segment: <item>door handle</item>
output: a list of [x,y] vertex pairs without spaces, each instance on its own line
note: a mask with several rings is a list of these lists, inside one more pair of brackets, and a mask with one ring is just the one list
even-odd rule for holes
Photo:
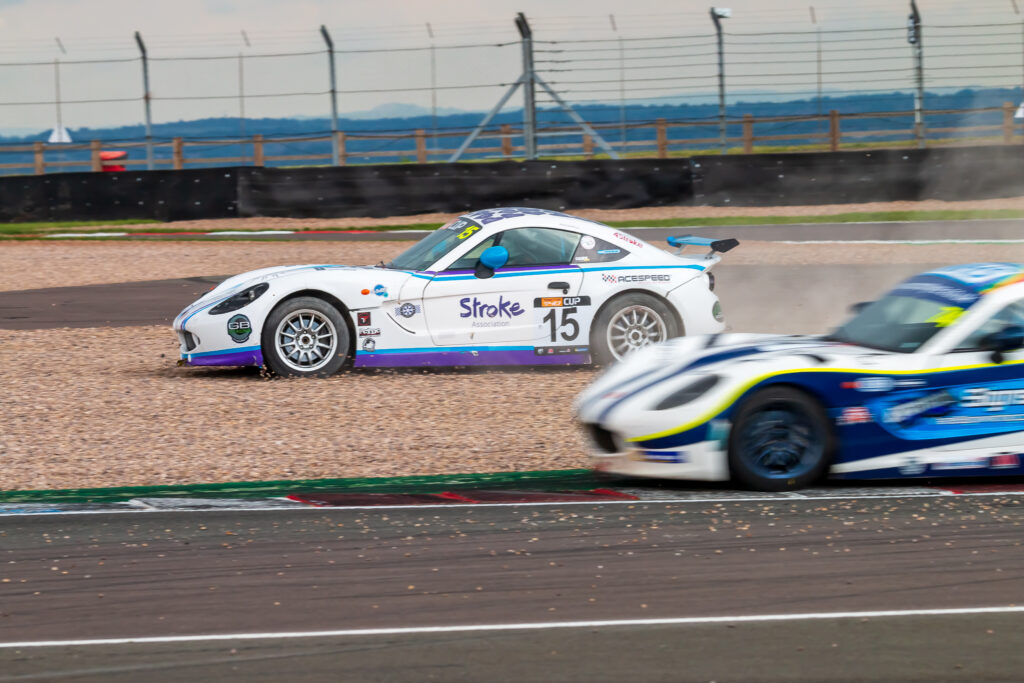
[[568,294],[570,286],[567,282],[556,281],[548,283],[548,289],[561,289],[563,292],[563,294]]

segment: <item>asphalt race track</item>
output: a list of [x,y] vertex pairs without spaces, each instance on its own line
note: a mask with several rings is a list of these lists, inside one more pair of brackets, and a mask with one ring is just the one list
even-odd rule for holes
[[426,680],[703,681],[1018,680],[1024,659],[1019,643],[1024,599],[1024,551],[1021,546],[1024,497],[1012,495],[709,502],[243,512],[141,513],[6,518],[1,531],[0,680],[132,681],[137,680]]

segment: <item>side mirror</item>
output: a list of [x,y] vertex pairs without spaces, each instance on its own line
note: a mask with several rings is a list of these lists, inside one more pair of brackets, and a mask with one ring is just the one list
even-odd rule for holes
[[495,270],[501,268],[508,262],[509,254],[507,248],[500,246],[492,246],[483,251],[476,266],[474,274],[478,278],[485,279],[493,276]]
[[1016,325],[1009,325],[986,336],[981,341],[981,348],[992,352],[992,361],[998,363],[1003,363],[1004,354],[1024,348],[1024,326]]
[[868,307],[873,302],[869,301],[863,301],[854,303],[849,306],[849,312],[852,314],[858,314]]

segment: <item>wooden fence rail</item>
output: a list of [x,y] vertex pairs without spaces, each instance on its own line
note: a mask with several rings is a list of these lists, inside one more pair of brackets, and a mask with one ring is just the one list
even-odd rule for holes
[[[738,119],[728,119],[727,125],[741,128],[741,137],[726,137],[729,146],[746,154],[754,153],[756,143],[813,142],[832,151],[838,151],[845,140],[849,143],[868,137],[888,139],[872,143],[877,147],[917,140],[918,133],[912,123],[908,127],[879,130],[843,130],[841,123],[861,119],[884,118],[913,118],[913,111],[842,114],[834,110],[825,115],[761,117],[746,114]],[[267,154],[264,145],[331,141],[330,135],[309,137],[284,136],[271,138],[258,134],[250,137],[209,140],[187,140],[181,137],[152,144],[155,149],[169,148],[169,157],[154,158],[156,168],[183,169],[187,164],[246,165],[263,166],[275,162],[307,162],[320,165],[331,163],[331,152],[312,154]],[[356,158],[368,160],[386,158],[422,163],[446,161],[456,148],[437,148],[438,138],[465,138],[465,131],[430,133],[422,128],[409,133],[386,135],[336,133],[340,165],[350,164]],[[0,158],[7,153],[32,153],[32,163],[0,163],[0,169],[23,170],[42,176],[48,169],[103,170],[102,151],[107,150],[138,150],[146,147],[144,142],[108,143],[94,140],[87,143],[53,144],[38,142],[27,145],[0,146]],[[620,154],[666,158],[673,152],[718,147],[720,137],[674,138],[669,135],[673,129],[716,128],[719,122],[669,122],[662,118],[652,123],[594,124],[594,129],[612,131],[650,131],[650,138],[610,142]],[[934,116],[1002,112],[1002,123],[926,128],[920,134],[924,142],[938,143],[937,136],[955,136],[958,143],[989,144],[1019,142],[1013,103],[1006,102],[1002,107],[924,111],[925,121]],[[588,159],[596,155],[593,137],[572,126],[541,128],[544,137],[563,135],[579,141],[538,144],[538,151],[545,156],[582,156]],[[469,148],[472,154],[501,159],[513,159],[524,153],[526,146],[514,144],[514,138],[522,136],[522,129],[503,123],[499,129],[481,134],[478,140],[498,140],[496,145]],[[757,135],[754,126],[790,122],[819,122],[825,131]],[[249,145],[252,154],[232,157],[186,156],[187,149],[229,144]],[[351,141],[412,141],[412,149],[351,151]],[[89,150],[89,160],[67,161],[53,159],[53,152]],[[110,162],[129,167],[144,167],[147,162],[141,158],[126,158]],[[862,148],[870,143],[858,142]]]

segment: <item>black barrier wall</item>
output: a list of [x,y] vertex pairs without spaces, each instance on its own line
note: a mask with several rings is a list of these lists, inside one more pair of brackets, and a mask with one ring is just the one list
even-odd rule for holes
[[243,216],[339,217],[350,216],[384,216],[436,212],[450,213],[497,206],[522,205],[568,211],[584,208],[625,208],[666,205],[770,205],[825,204],[928,199],[963,200],[1024,195],[1024,146],[987,147],[799,154],[714,156],[683,159],[653,159],[364,166],[282,169],[247,167],[196,170],[108,173],[76,173],[0,178],[0,221],[41,221],[150,219],[162,221]]
[[730,205],[753,206],[857,203],[875,201],[910,201],[926,199],[963,200],[1024,196],[1024,146],[1003,146],[799,154],[749,155],[693,157],[693,205]]
[[233,217],[237,216],[237,185],[239,173],[249,169],[222,168],[173,171],[140,171],[109,173],[72,173],[0,178],[0,221],[50,221],[148,219],[163,221]]

